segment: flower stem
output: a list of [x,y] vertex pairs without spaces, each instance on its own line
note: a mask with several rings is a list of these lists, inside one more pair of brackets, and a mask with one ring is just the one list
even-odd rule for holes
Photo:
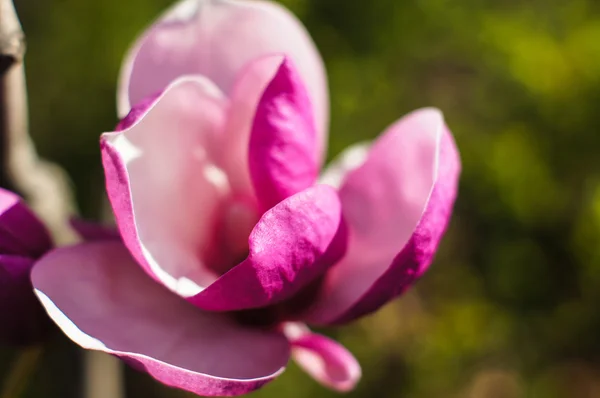
[[6,378],[2,389],[0,393],[0,398],[17,398],[21,396],[29,380],[36,369],[43,352],[43,345],[38,345],[25,348],[18,353],[8,374]]
[[93,351],[86,351],[84,360],[85,364],[84,375],[85,373],[84,398],[121,398],[125,396],[123,382],[123,368],[119,359],[104,353]]

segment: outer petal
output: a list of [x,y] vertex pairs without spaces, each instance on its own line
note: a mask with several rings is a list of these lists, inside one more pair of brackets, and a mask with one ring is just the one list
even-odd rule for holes
[[284,327],[284,332],[292,345],[292,357],[297,364],[316,380],[327,387],[344,392],[352,390],[361,377],[361,368],[359,363],[347,349],[337,342],[325,336],[310,331],[305,325],[297,323],[287,323]]
[[281,373],[289,357],[289,345],[280,333],[243,328],[223,315],[202,312],[154,282],[139,269],[120,242],[95,242],[55,250],[38,262],[33,269],[32,278],[36,293],[54,322],[75,342],[85,348],[106,352],[120,357],[137,368],[146,371],[162,383],[206,396],[240,395],[255,390]]
[[36,258],[44,253],[52,247],[52,241],[46,229],[42,223],[19,197],[15,194],[11,192],[0,188],[0,254],[12,254],[25,257]]
[[217,207],[222,198],[228,194],[228,179],[215,165],[212,156],[216,151],[219,132],[223,125],[225,101],[216,87],[202,78],[186,78],[175,82],[149,106],[143,103],[144,111],[133,110],[137,120],[125,122],[126,129],[121,132],[104,134],[101,141],[103,162],[108,194],[123,241],[136,259],[151,276],[165,284],[168,288],[185,296],[193,295],[218,277],[202,264],[199,255],[211,242]]
[[[253,230],[249,238],[249,254],[247,259],[230,270],[216,281],[190,300],[203,309],[217,311],[228,311],[257,308],[278,303],[292,296],[313,280],[324,273],[332,264],[330,260],[336,256],[328,251],[342,225],[340,203],[336,191],[324,184],[310,188],[283,201],[265,213]],[[343,250],[343,245],[335,244],[336,248]]]
[[344,259],[331,270],[320,297],[307,315],[308,320],[315,323],[331,323],[348,321],[375,310],[405,290],[425,271],[431,262],[449,220],[456,194],[460,169],[460,162],[453,138],[444,123],[441,113],[434,109],[423,109],[412,113],[390,127],[373,145],[365,162],[347,175],[340,189],[344,215],[350,229],[350,239],[347,253]]
[[290,60],[284,59],[275,75],[264,92],[259,103],[254,120],[250,139],[249,156],[250,171],[257,198],[264,209],[269,209],[282,200],[313,185],[318,175],[318,163],[316,151],[316,133],[310,100],[307,92],[300,78]]
[[29,258],[6,255],[0,255],[0,342],[6,342],[12,344],[26,344],[38,341],[45,335],[49,328],[50,324],[33,292],[30,280],[30,273],[34,260]]
[[201,74],[215,82],[227,95],[231,94],[237,76],[247,63],[262,56],[274,53],[286,53],[293,59],[308,87],[313,104],[320,138],[319,142],[323,153],[325,148],[329,109],[326,76],[322,60],[314,44],[302,24],[286,9],[275,3],[263,1],[225,0],[183,0],[165,12],[135,44],[126,57],[121,71],[118,97],[119,113],[123,117],[134,104],[153,93],[161,90],[177,77],[188,74]]

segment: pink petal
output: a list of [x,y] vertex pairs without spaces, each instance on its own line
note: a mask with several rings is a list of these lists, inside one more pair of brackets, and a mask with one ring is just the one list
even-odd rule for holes
[[305,325],[296,323],[287,323],[284,327],[284,332],[292,345],[292,357],[299,366],[321,384],[338,391],[345,392],[352,390],[361,377],[361,367],[357,360],[347,349],[337,342],[325,336],[311,332]]
[[84,348],[101,351],[118,356],[138,369],[143,370],[162,383],[205,396],[230,396],[244,394],[260,387],[280,374],[289,359],[289,344],[280,333],[242,327],[223,314],[206,313],[199,310],[153,281],[141,271],[122,244],[118,242],[94,242],[55,250],[43,258],[33,267],[32,280],[38,296],[51,318],[69,338]]
[[168,10],[139,38],[126,56],[120,75],[118,101],[119,115],[124,116],[134,104],[154,93],[163,89],[173,80],[183,75],[192,74],[204,75],[214,82],[229,96],[232,92],[237,76],[250,61],[272,53],[284,53],[290,56],[298,67],[301,75],[309,90],[318,127],[320,154],[324,153],[328,123],[329,106],[326,76],[322,60],[312,40],[304,27],[287,9],[275,3],[264,1],[218,0],[182,0]]
[[119,131],[128,129],[131,127],[148,112],[148,110],[154,106],[163,93],[163,91],[158,91],[136,103],[134,107],[122,118],[114,130]]
[[345,258],[331,270],[321,295],[310,312],[306,315],[308,321],[316,323],[330,323],[345,322],[374,311],[409,287],[427,268],[431,262],[451,215],[460,172],[460,160],[452,136],[444,123],[442,113],[435,109],[423,109],[412,113],[390,127],[373,145],[364,163],[347,175],[340,190],[344,216],[350,228],[350,240]]
[[[313,280],[324,273],[332,264],[332,259],[337,257],[328,251],[339,230],[343,231],[341,219],[341,208],[337,193],[330,187],[323,185],[317,185],[288,198],[265,213],[255,227],[249,237],[249,254],[246,260],[236,266],[190,300],[196,305],[206,310],[219,311],[228,311],[257,308],[277,303],[292,296]],[[336,249],[343,250],[344,245],[335,244]]]
[[50,324],[33,292],[30,280],[30,272],[35,259],[9,255],[0,255],[0,342],[19,345],[39,342],[48,332]]
[[288,59],[284,59],[275,75],[264,92],[257,108],[250,139],[249,158],[250,171],[257,198],[264,209],[269,209],[284,199],[313,185],[318,174],[318,161],[316,157],[316,135],[310,100],[307,92],[292,64]]
[[104,134],[101,141],[103,162],[108,194],[123,241],[143,268],[154,278],[181,295],[192,296],[216,279],[217,275],[202,264],[199,255],[210,243],[219,203],[229,192],[227,177],[216,165],[212,156],[217,151],[220,132],[222,128],[226,102],[217,88],[205,79],[187,77],[174,82],[150,106],[143,104],[144,112],[133,111],[137,119],[121,132]]
[[326,167],[319,178],[319,183],[326,184],[338,189],[340,188],[346,177],[350,172],[359,167],[364,163],[368,156],[371,148],[371,142],[366,141],[354,144],[347,148],[330,163]]
[[44,225],[22,200],[19,196],[9,191],[0,188],[0,254],[12,254],[32,258],[36,258],[44,253],[52,247],[52,241]]
[[284,59],[283,54],[274,54],[258,58],[248,63],[239,74],[230,94],[230,106],[227,118],[223,147],[229,148],[221,154],[221,162],[229,177],[232,190],[238,195],[255,200],[254,189],[250,178],[249,161],[249,150],[251,129],[259,101],[264,91],[275,75]]

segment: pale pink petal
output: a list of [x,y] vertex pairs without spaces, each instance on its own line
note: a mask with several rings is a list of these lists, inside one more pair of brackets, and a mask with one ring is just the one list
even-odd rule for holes
[[340,191],[344,215],[350,230],[348,250],[345,257],[328,274],[320,297],[306,316],[307,320],[314,323],[332,323],[348,321],[375,310],[405,290],[425,271],[431,262],[449,220],[456,194],[460,167],[458,152],[452,137],[444,122],[442,114],[438,110],[429,108],[413,112],[390,127],[373,145],[364,163],[349,173],[343,181]]
[[371,146],[371,142],[368,141],[355,144],[347,148],[327,165],[327,167],[323,170],[319,179],[319,183],[329,185],[337,189],[340,188],[344,180],[349,173],[363,164],[368,156]]
[[281,333],[242,327],[223,314],[205,313],[156,283],[141,271],[122,244],[118,242],[94,242],[55,250],[43,258],[33,267],[32,278],[36,293],[51,318],[69,338],[84,348],[101,351],[118,356],[139,370],[143,370],[162,383],[204,396],[228,396],[244,394],[260,387],[280,374],[289,359],[289,344]]
[[[328,251],[340,230],[342,231],[341,209],[337,193],[330,187],[323,185],[317,185],[288,198],[265,213],[254,228],[249,238],[249,254],[246,260],[237,265],[189,301],[206,310],[228,311],[257,308],[275,304],[294,295],[302,288],[321,275],[332,265],[332,259],[337,257]],[[335,244],[336,249],[343,250],[345,245]]]
[[286,323],[284,327],[284,332],[292,345],[292,357],[299,366],[321,384],[338,391],[346,392],[352,390],[361,377],[361,369],[360,365],[353,355],[341,344],[325,336],[310,331],[305,325],[296,323]]
[[29,344],[41,341],[46,335],[51,325],[34,294],[30,279],[30,272],[35,259],[11,255],[0,255],[0,343],[5,343],[21,345]]
[[217,87],[201,77],[176,80],[149,106],[143,103],[144,111],[132,110],[137,119],[127,122],[127,128],[120,132],[104,134],[101,139],[102,155],[108,194],[123,241],[140,264],[151,276],[163,283],[170,289],[184,296],[192,296],[216,279],[217,275],[206,267],[199,256],[210,244],[220,202],[229,192],[227,177],[216,165],[212,156],[217,151],[220,132],[222,128],[226,102]]
[[285,53],[295,62],[310,94],[318,129],[320,153],[324,153],[328,124],[329,108],[326,75],[322,60],[309,34],[296,17],[283,7],[275,2],[235,0],[182,0],[168,10],[139,38],[126,56],[120,75],[118,95],[118,108],[121,116],[127,114],[132,106],[153,93],[163,90],[173,80],[186,74],[201,74],[213,81],[229,96],[232,92],[239,73],[251,61],[271,53]]
[[52,247],[52,241],[44,225],[22,200],[19,196],[9,191],[0,188],[0,254],[10,254],[32,258],[36,258],[43,254]]
[[318,161],[316,157],[316,136],[313,116],[308,94],[290,59],[284,59],[274,77],[265,90],[258,105],[251,132],[249,151],[249,166],[256,195],[262,208],[269,209],[284,199],[313,185],[318,175]]
[[264,91],[274,76],[284,59],[282,54],[274,54],[261,57],[248,63],[240,73],[230,95],[230,106],[227,117],[223,146],[228,149],[220,154],[221,163],[229,176],[232,189],[236,194],[255,200],[255,195],[250,176],[249,163],[249,154],[250,136],[252,125],[257,109],[259,101]]

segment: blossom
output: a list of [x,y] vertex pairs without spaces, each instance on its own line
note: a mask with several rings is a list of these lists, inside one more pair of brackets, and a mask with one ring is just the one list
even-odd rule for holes
[[82,346],[115,355],[164,383],[202,395],[239,395],[258,388],[279,375],[291,357],[319,382],[341,391],[352,389],[362,374],[357,360],[341,344],[311,331],[307,325],[341,324],[372,312],[408,288],[429,266],[449,219],[456,192],[460,164],[455,144],[440,111],[430,108],[418,110],[392,124],[376,141],[351,147],[320,174],[327,135],[327,93],[323,63],[304,29],[286,10],[271,3],[228,0],[186,0],[169,11],[140,38],[126,58],[119,85],[119,110],[124,116],[115,131],[102,134],[101,147],[107,190],[120,234],[120,240],[105,239],[54,250],[35,264],[32,274],[33,287],[49,315],[71,339]]
[[0,189],[0,316],[1,320],[0,335],[0,342],[19,345],[33,343],[39,341],[48,331],[49,322],[34,293],[30,278],[30,271],[35,261],[52,248],[53,244],[49,235],[43,224],[17,195],[4,189]]

